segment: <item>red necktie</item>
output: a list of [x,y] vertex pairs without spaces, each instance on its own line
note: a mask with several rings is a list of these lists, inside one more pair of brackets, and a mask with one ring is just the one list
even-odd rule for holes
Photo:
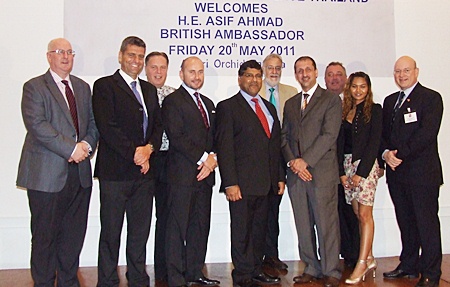
[[207,117],[206,112],[203,106],[199,96],[198,92],[195,92],[194,95],[195,96],[197,100],[197,104],[202,116],[204,124],[207,129],[209,128],[208,118]]
[[255,110],[256,114],[260,121],[268,138],[270,138],[270,131],[267,119],[265,115],[260,106],[257,98],[250,99],[255,103]]
[[63,80],[61,81],[65,86],[65,92],[66,96],[69,106],[70,112],[77,134],[78,137],[79,135],[79,127],[78,123],[77,110],[75,98],[73,93],[69,85],[67,80]]

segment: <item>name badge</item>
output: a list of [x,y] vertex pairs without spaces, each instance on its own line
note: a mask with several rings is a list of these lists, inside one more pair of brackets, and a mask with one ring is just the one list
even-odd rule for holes
[[410,123],[417,122],[417,116],[416,112],[411,112],[404,114],[404,120],[406,124]]

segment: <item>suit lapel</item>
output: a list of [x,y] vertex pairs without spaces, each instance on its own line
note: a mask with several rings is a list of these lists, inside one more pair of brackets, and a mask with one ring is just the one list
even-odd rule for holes
[[264,129],[256,113],[249,104],[240,92],[237,96],[238,102],[245,111],[245,114],[248,114],[250,119],[253,123],[252,124],[253,126],[257,126],[263,134],[267,137]]
[[[322,96],[322,92],[320,86],[318,86],[312,96],[306,108],[303,112],[304,113],[300,113],[302,119],[309,113],[319,101],[321,96]],[[300,96],[300,102],[302,98]],[[300,105],[300,110],[301,108],[301,103]]]
[[[50,71],[49,71],[45,74],[45,78],[46,84],[52,95],[56,101],[59,105],[65,116],[69,122],[74,128],[75,129],[68,105],[66,101],[65,96],[61,94],[61,92],[58,87],[50,73]],[[78,106],[78,101],[77,104]]]
[[135,101],[139,104],[140,104],[130,87],[126,82],[120,74],[118,69],[113,76],[117,83],[117,86],[120,88],[129,96]]
[[[200,111],[197,104],[187,90],[182,86],[180,86],[180,89],[184,98],[184,100],[190,108],[197,118],[202,124],[204,127],[204,124],[201,112]],[[208,111],[206,112],[210,113],[209,109],[207,108]]]

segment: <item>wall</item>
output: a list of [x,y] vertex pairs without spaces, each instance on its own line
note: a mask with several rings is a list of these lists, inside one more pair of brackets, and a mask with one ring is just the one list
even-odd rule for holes
[[[16,188],[15,183],[18,162],[25,132],[20,114],[20,101],[23,83],[32,77],[42,74],[48,67],[45,56],[46,46],[50,39],[63,36],[63,1],[51,0],[34,1],[28,0],[14,1],[0,0],[0,34],[2,40],[0,46],[0,133],[2,137],[0,144],[0,269],[29,268],[30,238],[29,224],[30,220],[26,191]],[[395,0],[396,57],[407,54],[415,58],[420,69],[419,78],[422,84],[441,92],[447,108],[446,92],[450,60],[446,53],[450,50],[450,32],[447,27],[450,2],[437,0],[426,1],[414,0]],[[381,180],[377,193],[374,211],[376,230],[374,245],[374,254],[379,257],[398,255],[401,247],[394,211],[384,180]],[[230,262],[229,222],[228,206],[223,195],[218,193],[216,186],[213,197],[213,212],[207,262]],[[99,229],[99,207],[98,182],[94,181],[95,186],[92,197],[88,230],[81,258],[81,266],[96,266]],[[287,260],[298,259],[297,240],[289,199],[285,196],[282,203],[280,218],[281,229],[280,240],[280,258]],[[237,79],[233,77],[211,77],[206,79],[204,93],[208,95],[216,102],[231,95],[237,91]],[[441,190],[439,215],[441,219],[443,248],[444,253],[450,253],[450,196],[448,185],[444,185]],[[444,170],[444,182],[449,183],[450,152],[447,148],[450,144],[450,119],[446,108],[439,138],[440,152]],[[376,102],[382,102],[384,97],[397,89],[392,78],[372,78]],[[335,29],[337,33],[352,33],[351,27],[340,27],[337,20],[334,25],[328,22],[326,28]],[[152,228],[148,248],[148,263],[152,264],[154,227]],[[175,75],[170,75],[167,83],[173,86],[179,86],[179,78]],[[299,87],[293,78],[284,77],[283,82]],[[125,264],[123,246],[121,250],[120,264]],[[323,68],[320,72],[319,81],[323,87]],[[91,85],[96,78],[85,78]],[[320,55],[313,55],[319,63]],[[354,40],[358,42],[358,35],[354,35]]]

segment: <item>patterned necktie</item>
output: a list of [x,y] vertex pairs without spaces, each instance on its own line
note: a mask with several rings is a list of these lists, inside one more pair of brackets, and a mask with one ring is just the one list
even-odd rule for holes
[[194,95],[196,97],[197,101],[198,109],[199,109],[203,119],[204,124],[207,129],[209,129],[209,125],[208,120],[205,109],[204,108],[201,101],[200,102],[200,97],[198,92],[195,92]]
[[307,102],[309,95],[309,94],[304,93],[303,95],[303,99],[301,107],[301,112],[303,113],[306,108],[308,104],[308,100]]
[[141,97],[136,87],[137,83],[138,82],[135,81],[131,82],[131,87],[134,94],[136,98],[141,105],[142,106],[143,120],[143,129],[144,139],[146,136],[146,132],[148,125],[148,118],[143,107],[143,105]]
[[79,136],[79,127],[78,120],[76,103],[74,95],[69,85],[67,80],[63,80],[61,81],[65,86],[65,92],[66,96],[69,106],[71,116],[76,130],[77,136]]
[[398,97],[396,105],[395,104],[392,116],[392,120],[391,124],[393,123],[396,117],[396,115],[398,111],[401,106],[402,103],[405,96],[405,93],[402,91],[401,91]]
[[264,113],[261,108],[257,98],[252,98],[251,101],[253,101],[255,104],[255,110],[256,114],[260,121],[268,138],[271,136],[269,127],[267,119]]
[[270,97],[269,99],[270,103],[271,103],[277,108],[275,96],[274,91],[276,90],[272,87],[269,89],[270,93]]

